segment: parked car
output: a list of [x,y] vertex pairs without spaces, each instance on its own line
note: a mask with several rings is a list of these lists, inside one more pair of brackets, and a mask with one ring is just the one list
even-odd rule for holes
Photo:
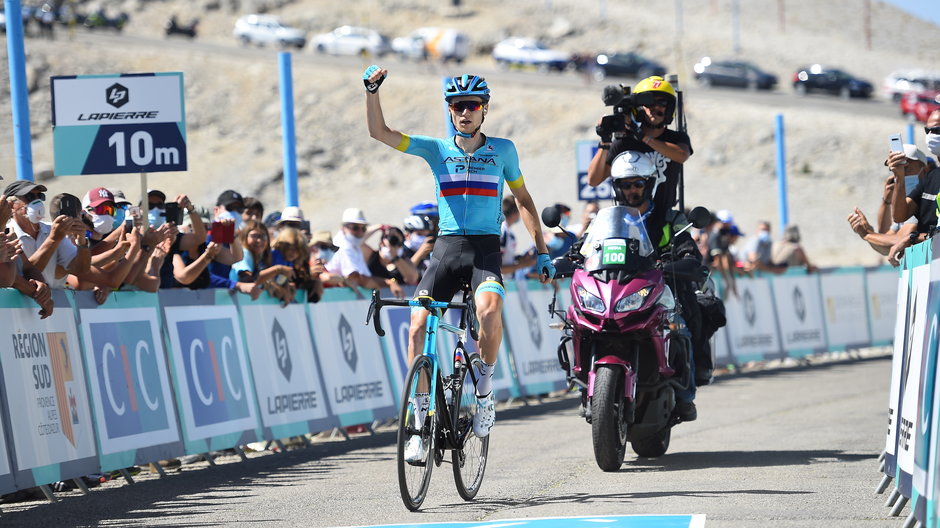
[[920,70],[900,70],[894,72],[885,78],[883,86],[883,93],[886,98],[899,103],[906,94],[928,90],[940,90],[940,72],[936,71]]
[[826,68],[818,64],[807,67],[798,69],[793,75],[793,86],[796,93],[801,96],[813,91],[820,91],[838,95],[845,99],[852,97],[867,98],[871,96],[874,87],[870,82],[857,78],[850,74],[836,68]]
[[547,72],[551,70],[561,71],[566,69],[571,61],[571,53],[551,49],[535,39],[519,37],[510,37],[496,44],[493,50],[492,55],[500,68],[519,67],[519,68],[532,67],[542,72]]
[[241,17],[236,21],[233,34],[244,45],[254,44],[261,45],[275,44],[285,48],[291,46],[302,49],[306,43],[306,32],[283,24],[278,17],[271,15],[250,14]]
[[432,59],[446,62],[453,60],[459,64],[469,55],[469,39],[466,34],[453,29],[429,27],[424,27],[416,30],[407,36],[396,38],[391,41],[391,47],[393,52],[402,59],[413,60],[423,60]]
[[388,38],[373,29],[346,25],[337,28],[331,32],[315,35],[310,43],[317,52],[339,55],[383,56],[391,51],[391,47]]
[[926,122],[930,114],[935,110],[940,109],[940,91],[936,90],[924,90],[917,92],[910,92],[901,98],[899,104],[902,116],[912,115],[917,121]]
[[694,76],[698,83],[704,87],[713,86],[720,86],[737,87],[751,89],[764,89],[769,90],[774,88],[778,81],[777,77],[762,70],[753,64],[745,61],[734,61],[730,60],[720,61],[714,61],[708,57],[704,57],[693,66]]
[[666,68],[659,63],[644,57],[634,52],[613,52],[611,53],[599,54],[594,57],[592,75],[596,81],[600,81],[609,76],[620,77],[624,76],[640,78],[644,78],[654,75],[665,76]]

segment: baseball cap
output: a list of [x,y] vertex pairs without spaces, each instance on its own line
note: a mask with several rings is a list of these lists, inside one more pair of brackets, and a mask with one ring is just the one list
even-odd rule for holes
[[278,224],[291,221],[296,222],[304,222],[304,215],[302,211],[299,207],[293,206],[289,206],[284,209],[279,218],[277,222]]
[[94,207],[107,202],[115,202],[114,196],[107,188],[99,187],[90,190],[83,196],[82,203],[83,207]]
[[729,232],[731,235],[740,236],[744,236],[744,233],[740,231],[739,227],[735,224],[733,224],[730,228]]
[[[921,162],[927,165],[928,161],[926,156],[922,150],[915,145],[911,144],[904,144],[903,149],[906,157],[909,159]],[[887,165],[887,159],[884,164]]]
[[224,190],[219,196],[217,200],[217,206],[228,206],[234,204],[239,204],[244,205],[243,198],[241,194],[233,190]]
[[159,197],[162,202],[166,202],[166,197],[165,193],[159,190],[155,189],[149,189],[147,192],[148,197],[152,195],[155,196]]
[[438,206],[435,201],[422,201],[410,208],[410,214],[418,216],[432,216],[436,217],[439,216]]
[[733,224],[734,222],[733,216],[731,212],[727,209],[723,209],[716,212],[715,217],[718,221],[724,223]]
[[16,180],[8,185],[4,191],[5,196],[22,196],[28,194],[34,190],[38,190],[40,192],[46,192],[47,188],[41,184],[37,184],[28,180]]
[[116,205],[121,205],[125,204],[130,205],[131,203],[126,197],[123,191],[119,189],[115,188],[111,188],[110,191],[114,197]]
[[362,210],[358,208],[348,208],[343,211],[342,217],[342,224],[366,224],[368,223],[365,218]]

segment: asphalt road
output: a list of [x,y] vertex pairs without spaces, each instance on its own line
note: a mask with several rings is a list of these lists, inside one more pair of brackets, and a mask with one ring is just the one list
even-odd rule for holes
[[884,445],[890,358],[862,360],[726,377],[698,393],[699,420],[675,427],[669,452],[659,459],[639,459],[629,451],[620,472],[602,473],[594,463],[589,425],[575,415],[576,399],[562,396],[539,405],[498,407],[486,477],[476,501],[464,503],[456,493],[449,464],[435,469],[429,495],[420,513],[409,513],[401,503],[397,486],[393,428],[380,428],[377,436],[357,435],[350,440],[318,441],[313,447],[276,454],[253,453],[247,463],[230,456],[214,469],[197,463],[162,480],[142,473],[133,487],[116,481],[85,496],[70,491],[56,505],[39,502],[2,507],[1,526],[214,526],[218,525],[309,526],[348,526],[455,521],[493,522],[501,519],[556,516],[654,514],[706,514],[706,527],[867,527],[900,526],[900,519],[889,518],[883,497],[873,494],[879,478],[877,457]]

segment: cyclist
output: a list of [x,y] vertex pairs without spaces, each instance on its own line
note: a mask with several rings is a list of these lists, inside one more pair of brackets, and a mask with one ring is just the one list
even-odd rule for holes
[[[365,72],[367,122],[370,136],[402,152],[422,157],[429,164],[434,175],[440,217],[439,234],[432,253],[430,265],[417,286],[417,296],[448,302],[460,289],[462,282],[468,282],[473,290],[479,324],[479,343],[483,364],[476,367],[478,408],[474,416],[473,429],[478,438],[487,436],[495,420],[495,411],[491,391],[491,381],[502,335],[501,309],[505,292],[500,271],[500,226],[503,219],[501,204],[503,184],[507,183],[515,199],[526,227],[538,250],[537,265],[543,283],[551,282],[555,272],[542,236],[535,205],[526,187],[519,168],[517,151],[511,140],[486,136],[480,129],[488,110],[490,90],[483,77],[467,74],[451,78],[445,83],[444,96],[456,135],[445,138],[411,136],[387,127],[377,92],[389,71],[372,65]],[[422,352],[428,311],[413,308],[410,328],[409,363]],[[423,458],[424,448],[418,434],[409,441],[406,458]],[[419,415],[428,408],[429,396],[426,392],[418,396],[415,406]]]

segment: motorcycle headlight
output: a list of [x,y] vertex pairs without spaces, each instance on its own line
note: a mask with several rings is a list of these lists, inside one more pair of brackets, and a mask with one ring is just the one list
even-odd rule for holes
[[598,313],[604,313],[606,308],[601,298],[590,293],[585,288],[578,286],[577,291],[582,307],[586,310]]
[[615,306],[615,311],[620,313],[627,312],[639,309],[644,303],[652,291],[650,288],[642,288],[642,289],[628,296],[621,299]]

